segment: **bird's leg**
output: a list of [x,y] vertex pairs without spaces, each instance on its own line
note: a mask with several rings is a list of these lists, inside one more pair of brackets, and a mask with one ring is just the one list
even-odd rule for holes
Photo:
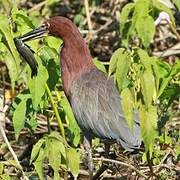
[[92,155],[91,145],[92,139],[89,135],[85,135],[84,138],[84,146],[87,153],[88,168],[89,172],[89,179],[92,180],[93,174],[93,167],[94,169]]
[[[108,167],[108,165],[103,162],[102,163],[102,164],[98,171],[97,172],[93,177],[92,180],[97,180],[101,175]],[[105,158],[108,158],[110,148],[110,144],[109,143],[105,143]]]

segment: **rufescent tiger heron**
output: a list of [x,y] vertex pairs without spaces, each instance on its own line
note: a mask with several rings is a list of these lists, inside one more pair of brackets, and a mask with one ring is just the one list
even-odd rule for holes
[[[93,63],[91,55],[86,43],[78,29],[68,18],[58,16],[56,17],[52,17],[41,26],[15,39],[15,43],[19,52],[29,64],[32,70],[32,75],[37,74],[37,64],[34,57],[29,56],[29,49],[22,43],[35,38],[41,37],[46,33],[56,37],[62,38],[64,43],[59,55],[60,61],[63,85],[64,91],[70,103],[76,119],[84,135],[84,140],[86,149],[88,152],[88,165],[90,173],[90,179],[92,176],[93,168],[91,148],[91,142],[93,137],[97,137],[101,139],[114,142],[115,141],[128,151],[132,151],[139,148],[141,144],[141,134],[138,115],[135,111],[134,115],[134,130],[131,131],[124,117],[121,104],[121,98],[112,78],[108,77],[105,73],[100,71]],[[16,45],[20,43],[19,47]]]

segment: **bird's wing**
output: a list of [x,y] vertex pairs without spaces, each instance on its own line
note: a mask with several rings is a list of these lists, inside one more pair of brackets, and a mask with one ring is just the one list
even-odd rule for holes
[[122,110],[121,103],[121,99],[112,79],[110,79],[102,72],[96,69],[82,75],[79,79],[74,81],[71,90],[71,102],[72,108],[76,118],[77,122],[84,132],[88,132],[98,137],[106,139],[110,139],[115,140],[122,145],[125,149],[130,150],[133,148],[138,148],[141,143],[140,133],[140,129],[137,116],[135,116],[134,132],[131,131],[124,117]]

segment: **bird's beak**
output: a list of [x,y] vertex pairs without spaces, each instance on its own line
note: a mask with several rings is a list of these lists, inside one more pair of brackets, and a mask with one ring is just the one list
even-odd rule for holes
[[31,77],[37,75],[37,71],[38,63],[37,63],[33,53],[35,53],[24,43],[27,41],[32,39],[36,39],[42,37],[47,31],[48,33],[48,27],[45,25],[43,25],[39,27],[21,36],[14,38],[14,42],[17,49],[19,53],[23,58],[29,65],[31,69]]
[[23,42],[28,41],[33,39],[37,39],[43,37],[45,34],[46,33],[48,32],[48,28],[47,25],[43,25],[39,27],[34,29],[34,30],[31,31],[19,37],[17,37],[23,41]]

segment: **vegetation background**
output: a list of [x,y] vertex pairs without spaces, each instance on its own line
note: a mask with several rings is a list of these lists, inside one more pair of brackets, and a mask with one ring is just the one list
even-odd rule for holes
[[88,178],[88,174],[81,134],[73,115],[69,104],[64,94],[61,79],[58,54],[62,41],[53,37],[45,37],[39,41],[32,41],[27,43],[28,47],[33,51],[38,63],[38,75],[32,79],[30,68],[20,57],[13,42],[13,38],[21,35],[42,24],[45,19],[57,15],[66,16],[72,20],[78,27],[89,45],[94,62],[98,68],[113,77],[122,98],[122,105],[125,117],[130,127],[133,127],[133,110],[138,108],[142,133],[143,145],[138,153],[126,153],[117,144],[112,145],[109,158],[104,158],[104,146],[97,138],[93,142],[93,153],[96,171],[104,160],[110,168],[101,176],[101,179],[115,179],[119,178],[130,179],[179,179],[179,155],[180,149],[179,138],[180,116],[180,7],[180,0],[103,0],[43,0],[0,0],[0,132],[0,179],[62,179],[68,178],[83,179]]

